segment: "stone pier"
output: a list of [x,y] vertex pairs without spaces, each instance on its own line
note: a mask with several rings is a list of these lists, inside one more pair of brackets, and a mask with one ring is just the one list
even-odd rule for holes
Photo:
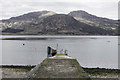
[[60,78],[65,79],[65,80],[69,78],[70,79],[77,80],[75,79],[84,80],[90,80],[90,79],[87,74],[82,68],[76,59],[74,59],[66,55],[57,55],[49,58],[45,58],[47,59],[43,60],[41,64],[39,64],[29,72],[26,76],[26,78],[32,79],[37,78],[42,78],[46,79],[45,78],[49,80],[50,79],[54,78],[54,80],[59,78],[60,80]]

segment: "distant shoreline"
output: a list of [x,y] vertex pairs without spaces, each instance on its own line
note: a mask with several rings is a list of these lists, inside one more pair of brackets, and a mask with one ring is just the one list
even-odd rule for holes
[[[87,36],[83,35],[78,35],[80,36],[76,35],[77,36],[73,35],[35,35],[37,36],[33,35],[11,35],[13,36],[9,35],[5,35],[8,36],[12,36],[10,37],[2,37],[1,35],[0,40],[41,40],[54,39],[66,39],[73,38],[86,37],[90,37],[90,39],[98,39],[95,37],[100,37],[98,36],[92,36],[94,35],[89,36],[85,35]],[[102,36],[105,37],[119,37],[117,36]]]
[[96,35],[84,34],[75,35],[71,34],[16,34],[12,33],[14,34],[10,33],[1,33],[0,35],[34,35],[47,36],[120,36],[118,35]]

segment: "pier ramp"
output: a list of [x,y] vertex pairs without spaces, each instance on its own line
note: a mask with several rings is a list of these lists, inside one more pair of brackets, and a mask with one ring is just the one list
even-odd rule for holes
[[[26,76],[26,78],[32,79],[35,78],[45,78],[43,79],[47,78],[49,80],[48,78],[54,78],[54,80],[59,78],[60,80],[65,79],[65,80],[69,78],[71,80],[71,79],[76,80],[76,79],[83,80],[90,80],[90,79],[87,74],[82,68],[76,59],[74,59],[66,55],[55,55],[55,56],[47,58],[44,60],[30,71]],[[61,78],[63,79],[60,79]]]

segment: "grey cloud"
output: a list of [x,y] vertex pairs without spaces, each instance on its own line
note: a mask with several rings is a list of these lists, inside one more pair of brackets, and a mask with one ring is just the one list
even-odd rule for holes
[[6,1],[2,1],[2,14],[3,12],[2,18],[9,18],[15,16],[21,15],[25,13],[36,11],[40,11],[45,10],[53,11],[59,13],[69,13],[70,11],[79,10],[84,10],[90,13],[101,17],[105,17],[113,19],[117,19],[118,15],[117,16],[118,11],[117,6],[117,2],[112,1],[108,2],[110,1],[106,2],[94,2],[96,1],[92,2],[63,2],[65,1],[57,2],[42,2],[38,0],[34,1],[29,2],[31,1],[28,0],[22,1],[11,0],[13,1],[7,0]]

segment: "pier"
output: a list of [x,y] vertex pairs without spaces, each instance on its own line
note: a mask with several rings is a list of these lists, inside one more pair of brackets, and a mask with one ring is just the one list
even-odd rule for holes
[[[32,79],[37,78],[52,78],[56,79],[60,78],[64,79],[69,78],[88,80],[90,80],[89,76],[87,74],[80,65],[77,60],[69,56],[65,53],[66,54],[62,53],[59,54],[55,53],[57,54],[53,53],[56,55],[48,57],[45,59],[39,64],[29,72],[26,76],[26,78]],[[48,51],[48,56],[53,54],[49,52],[52,50],[49,48],[50,51]]]

